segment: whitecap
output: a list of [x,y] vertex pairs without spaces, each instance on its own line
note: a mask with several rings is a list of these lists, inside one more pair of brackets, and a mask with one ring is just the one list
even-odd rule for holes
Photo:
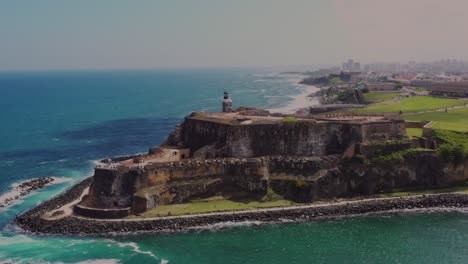
[[49,184],[51,185],[54,184],[59,184],[69,182],[73,182],[76,180],[72,178],[61,177],[57,177],[53,176],[51,177],[55,180]]
[[153,253],[150,251],[144,251],[140,250],[139,246],[134,242],[127,242],[125,243],[117,242],[117,245],[122,248],[127,247],[131,247],[134,252],[141,254],[147,255],[152,257],[156,259],[157,259],[157,256]]
[[257,226],[265,223],[261,221],[240,221],[242,222],[226,221],[228,222],[224,222],[212,224],[202,226],[192,227],[188,229],[195,230],[205,230],[216,231],[228,228],[247,226]]
[[54,180],[43,187],[35,190],[33,190],[28,193],[24,194],[26,188],[19,187],[22,183],[30,181],[35,179],[35,178],[13,183],[10,190],[0,195],[0,205],[3,205],[3,207],[0,207],[0,211],[4,211],[14,205],[22,204],[24,198],[33,194],[46,187],[51,185],[65,183],[75,181],[71,178],[52,177]]
[[80,264],[112,264],[119,263],[121,262],[117,259],[93,259],[91,260],[87,260],[79,262],[76,263]]

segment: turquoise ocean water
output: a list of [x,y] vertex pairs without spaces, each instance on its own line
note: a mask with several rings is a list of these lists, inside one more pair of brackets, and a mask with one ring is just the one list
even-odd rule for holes
[[216,111],[220,109],[221,96],[225,89],[231,92],[235,106],[254,106],[272,109],[290,110],[304,103],[299,95],[313,91],[311,87],[297,86],[298,76],[268,73],[257,70],[170,70],[164,71],[128,71],[0,73],[0,197],[11,194],[15,184],[35,177],[56,176],[60,182],[27,196],[10,206],[0,209],[0,262],[36,263],[176,263],[468,263],[468,215],[461,212],[364,217],[307,223],[263,224],[252,222],[217,225],[184,233],[155,235],[126,235],[99,237],[35,236],[18,229],[13,222],[14,216],[59,193],[92,173],[95,159],[144,152],[148,147],[158,145],[184,116],[193,111]]

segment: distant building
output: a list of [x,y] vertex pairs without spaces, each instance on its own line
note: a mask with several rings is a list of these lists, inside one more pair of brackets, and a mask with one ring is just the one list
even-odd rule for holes
[[361,67],[359,62],[356,62],[351,59],[342,64],[342,70],[346,72],[359,72],[361,71]]
[[361,72],[349,72],[350,76],[351,74],[350,81],[353,82],[359,82],[363,80],[363,76],[362,76]]
[[388,91],[395,90],[396,88],[396,84],[394,83],[389,83],[380,82],[376,83],[366,83],[365,85],[368,90],[369,88],[369,91]]
[[430,88],[432,85],[433,81],[431,80],[411,80],[410,83],[411,86],[415,87],[419,87]]
[[434,96],[452,97],[456,97],[467,98],[468,96],[468,82],[434,82],[431,86],[431,90],[430,94]]
[[226,91],[225,90],[222,104],[222,112],[232,112],[232,100],[229,96],[228,92]]

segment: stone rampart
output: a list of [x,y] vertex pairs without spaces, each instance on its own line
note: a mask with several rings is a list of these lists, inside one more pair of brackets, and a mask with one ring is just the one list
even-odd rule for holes
[[258,121],[248,124],[223,122],[196,116],[186,118],[182,126],[183,142],[176,143],[191,150],[191,154],[196,152],[197,158],[232,157],[244,158],[276,155],[293,156],[322,156],[342,153],[347,149],[351,142],[358,142],[370,139],[390,139],[406,137],[406,133],[404,121],[396,119],[367,122],[363,121],[355,122],[332,120],[318,122],[306,119],[293,122],[283,122],[279,120],[266,122]]

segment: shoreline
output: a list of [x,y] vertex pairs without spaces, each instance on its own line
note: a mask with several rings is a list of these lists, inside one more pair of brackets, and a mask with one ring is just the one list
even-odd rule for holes
[[0,210],[4,210],[8,208],[13,205],[17,204],[18,200],[27,196],[41,189],[51,185],[63,183],[69,181],[67,178],[60,178],[52,176],[47,176],[49,177],[34,178],[11,184],[11,189],[4,193],[0,194]]
[[76,200],[92,182],[92,177],[89,177],[63,193],[47,201],[16,217],[15,221],[18,226],[26,232],[30,232],[38,234],[71,235],[110,235],[134,233],[160,233],[183,232],[195,229],[205,228],[214,225],[254,222],[267,223],[302,222],[318,220],[337,219],[345,217],[355,217],[379,214],[404,213],[416,213],[421,211],[446,209],[455,210],[468,207],[468,194],[462,193],[447,193],[416,195],[400,197],[370,198],[359,200],[347,200],[338,202],[314,204],[286,207],[279,207],[217,212],[149,218],[95,219],[73,216],[52,220],[43,220],[42,215]]
[[318,98],[309,96],[316,93],[321,89],[314,86],[298,84],[299,86],[304,88],[302,92],[296,95],[288,96],[288,97],[293,99],[282,107],[267,109],[268,111],[273,112],[279,112],[287,114],[291,114],[301,109],[316,105],[320,105]]

